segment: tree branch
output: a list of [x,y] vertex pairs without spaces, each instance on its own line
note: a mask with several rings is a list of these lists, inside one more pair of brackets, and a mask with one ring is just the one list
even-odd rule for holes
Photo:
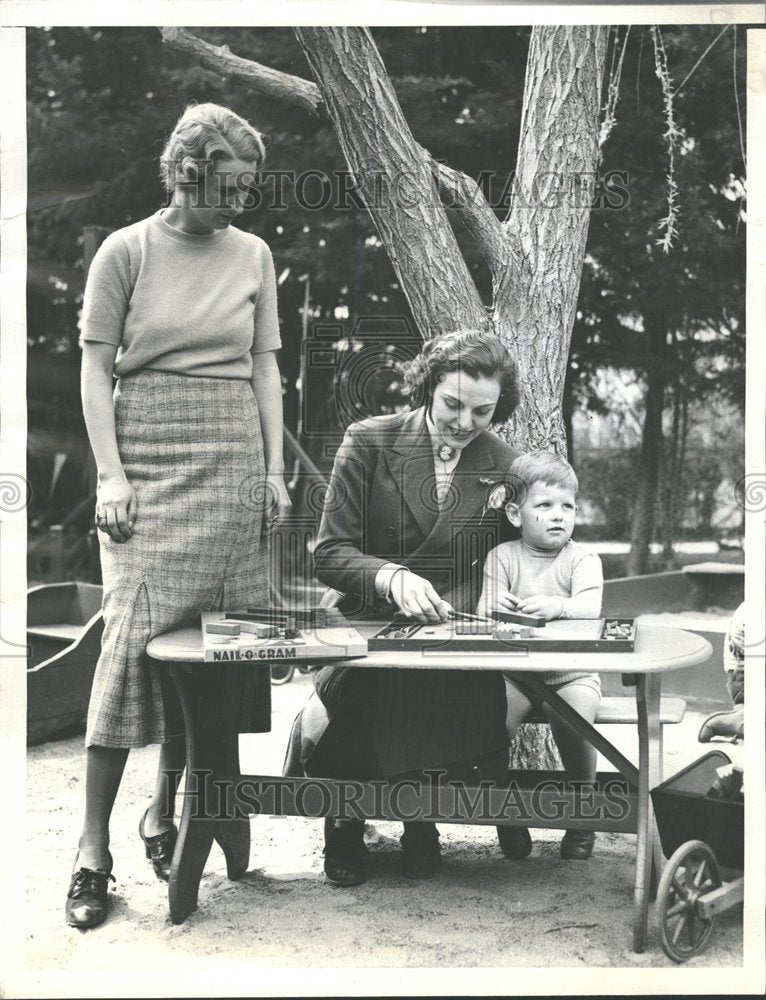
[[[227,46],[215,46],[198,38],[183,28],[161,28],[162,39],[169,47],[194,57],[200,64],[237,83],[328,118],[335,131],[361,197],[369,211],[408,300],[421,335],[428,337],[462,326],[485,328],[491,324],[440,200],[431,173],[433,161],[412,136],[369,30],[358,28],[295,28],[295,32],[319,86],[231,54]],[[486,213],[477,208],[469,227],[492,261],[501,260],[501,242],[493,238],[503,235],[497,223],[491,229]],[[455,174],[464,207],[472,194],[468,177]],[[449,167],[438,173],[446,179]]]
[[427,158],[433,175],[439,187],[443,203],[459,212],[465,226],[494,274],[498,274],[507,268],[512,251],[510,242],[501,224],[477,183],[469,176],[434,159],[428,151],[423,149],[423,153]]
[[434,183],[427,154],[416,143],[401,110],[392,85],[369,30],[355,27],[311,27],[294,28],[306,56],[347,162],[392,263],[422,337],[430,337],[461,327],[487,328],[491,323],[461,252]]
[[164,27],[160,29],[164,43],[170,48],[193,57],[203,66],[217,73],[222,77],[268,96],[297,106],[315,116],[320,116],[324,111],[321,94],[317,86],[310,81],[278,71],[253,61],[233,55],[226,45],[216,46],[198,38],[183,27]]

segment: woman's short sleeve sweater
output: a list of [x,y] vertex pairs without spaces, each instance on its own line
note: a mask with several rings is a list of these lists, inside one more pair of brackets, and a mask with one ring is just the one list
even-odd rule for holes
[[110,343],[118,347],[114,371],[118,377],[143,368],[200,376],[249,379],[252,375],[254,355],[281,347],[278,322],[276,283],[272,256],[266,243],[256,236],[231,227],[203,236],[184,233],[168,225],[160,212],[111,234],[99,249],[92,262],[85,289],[80,340]]

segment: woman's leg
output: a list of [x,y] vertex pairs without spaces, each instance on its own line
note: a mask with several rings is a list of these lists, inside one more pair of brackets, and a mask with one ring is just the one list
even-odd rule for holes
[[173,737],[166,743],[161,746],[157,776],[153,795],[144,820],[144,834],[148,837],[154,837],[168,830],[172,826],[175,809],[175,799],[180,780],[185,764],[185,736],[179,735]]
[[[571,780],[594,781],[596,776],[597,753],[594,747],[550,712],[547,706],[543,706],[550,723],[552,734],[559,749],[567,778]],[[591,724],[595,719],[601,699],[597,690],[589,684],[574,681],[558,689],[557,694]]]
[[84,822],[78,846],[78,867],[107,870],[111,870],[111,860],[109,852],[109,820],[128,756],[129,750],[91,746],[86,750],[86,797]]

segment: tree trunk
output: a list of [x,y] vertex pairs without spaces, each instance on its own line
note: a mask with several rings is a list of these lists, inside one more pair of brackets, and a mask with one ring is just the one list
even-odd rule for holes
[[663,442],[662,420],[666,377],[665,364],[665,340],[664,331],[659,331],[655,328],[651,338],[654,347],[653,360],[647,370],[647,388],[641,450],[638,473],[638,483],[631,530],[631,547],[628,559],[627,574],[631,576],[645,574],[648,564],[649,548],[654,532],[656,503]]
[[667,387],[672,399],[672,420],[669,440],[663,449],[660,476],[659,496],[660,526],[659,532],[663,545],[662,556],[664,568],[668,570],[673,569],[674,556],[673,551],[674,531],[673,516],[676,482],[680,424],[680,385],[677,376],[672,385]]
[[545,27],[533,28],[528,57],[520,141],[516,167],[517,186],[505,226],[513,250],[511,264],[495,275],[495,328],[511,340],[524,388],[521,403],[509,425],[510,438],[520,447],[548,449],[567,454],[561,403],[597,171],[600,102],[607,34],[606,26]]
[[682,507],[686,491],[684,466],[688,433],[688,392],[686,383],[678,376],[673,383],[673,417],[669,455],[663,463],[662,481],[661,527],[663,542],[663,558],[666,570],[676,569],[677,563],[673,546],[678,537],[679,523],[679,511]]

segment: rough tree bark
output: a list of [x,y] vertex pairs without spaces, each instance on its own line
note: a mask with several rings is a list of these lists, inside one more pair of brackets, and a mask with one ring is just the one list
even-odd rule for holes
[[598,26],[550,27],[533,29],[528,58],[520,140],[516,168],[516,189],[504,230],[515,251],[508,266],[495,273],[495,328],[511,342],[525,388],[522,400],[508,428],[513,441],[523,446],[553,449],[565,455],[566,447],[561,402],[597,170],[599,114],[607,29]]
[[[598,161],[599,114],[607,34],[606,26],[545,26],[532,29],[524,93],[522,127],[516,167],[517,184],[506,221],[500,222],[473,179],[435,160],[414,141],[369,30],[351,27],[304,27],[294,29],[315,79],[315,85],[232,55],[227,46],[215,47],[178,28],[161,28],[167,46],[192,55],[208,68],[249,87],[325,115],[335,131],[362,198],[371,215],[424,338],[462,327],[492,329],[509,344],[521,370],[522,398],[517,414],[497,432],[521,448],[541,447],[567,453],[561,403]],[[483,305],[438,195],[457,208],[493,277],[493,303]],[[516,766],[550,766],[557,756],[547,727],[528,727],[512,753]]]

